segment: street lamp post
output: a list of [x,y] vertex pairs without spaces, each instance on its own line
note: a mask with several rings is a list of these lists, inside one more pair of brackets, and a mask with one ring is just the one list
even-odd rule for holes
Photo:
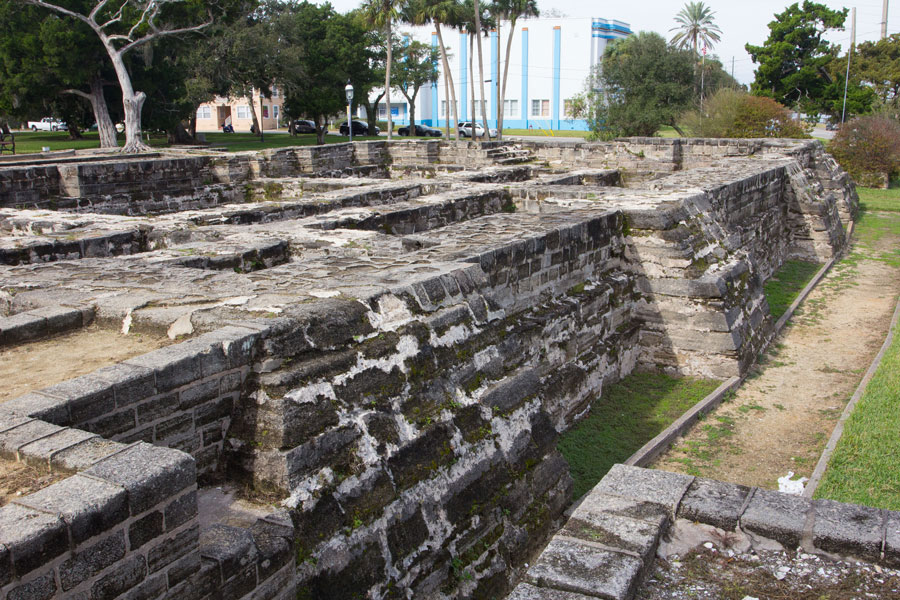
[[352,129],[351,108],[351,104],[353,99],[354,93],[354,89],[349,79],[345,87],[345,91],[347,102],[347,121],[348,127],[349,141],[352,142]]

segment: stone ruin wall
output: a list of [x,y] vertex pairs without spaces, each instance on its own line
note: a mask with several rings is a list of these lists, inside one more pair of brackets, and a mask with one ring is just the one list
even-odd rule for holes
[[[519,567],[551,536],[572,496],[566,464],[554,447],[558,433],[573,424],[603,387],[638,367],[723,378],[741,373],[770,339],[771,325],[761,283],[789,256],[829,258],[843,246],[843,227],[855,207],[852,186],[817,144],[674,142],[639,139],[570,147],[528,146],[539,160],[585,170],[535,179],[528,164],[469,180],[503,182],[497,190],[459,193],[443,204],[390,211],[389,204],[446,189],[457,164],[492,164],[497,145],[375,142],[235,155],[127,163],[105,179],[102,162],[79,168],[42,167],[31,185],[1,186],[3,202],[39,206],[62,201],[76,186],[96,186],[76,203],[82,210],[114,213],[218,207],[223,202],[276,201],[190,217],[195,225],[264,223],[384,202],[388,209],[365,218],[346,217],[319,222],[322,229],[350,227],[402,237],[403,248],[433,265],[435,273],[350,298],[312,299],[273,318],[209,321],[195,338],[0,405],[2,455],[75,474],[0,511],[0,586],[11,597],[72,597],[213,598],[226,589],[233,598],[348,598],[366,591],[374,597],[488,597],[505,593]],[[181,233],[142,222],[91,241],[56,240],[29,248],[3,248],[4,263],[39,266],[42,261],[135,254],[174,244]],[[246,527],[198,524],[197,489],[225,468],[233,479],[288,498],[283,508]],[[53,313],[37,291],[7,298],[9,317],[0,321],[0,340],[11,344],[74,321],[122,319],[121,312],[102,306]],[[347,189],[324,204],[277,202],[293,185],[309,191],[326,183],[269,180],[301,173],[384,174],[390,171],[437,177],[433,183],[397,181],[381,189]],[[491,214],[521,236],[476,252],[457,240],[471,219]],[[137,210],[121,202],[152,175],[168,182],[136,200]],[[616,184],[622,174],[635,188],[606,188],[604,211],[592,207],[595,183]],[[179,258],[166,268],[217,269],[208,261]],[[0,169],[4,181],[30,181],[22,169]],[[3,228],[35,227],[16,216],[5,219]],[[74,176],[53,191],[53,170]],[[277,273],[281,259],[271,258],[263,271]],[[717,157],[754,155],[722,164]]]

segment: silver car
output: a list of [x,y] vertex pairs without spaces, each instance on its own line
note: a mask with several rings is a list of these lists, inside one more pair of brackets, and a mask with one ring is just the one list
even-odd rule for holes
[[[473,126],[472,122],[458,122],[458,132],[461,137],[473,137]],[[484,129],[481,123],[475,123],[474,128],[475,136],[480,137],[484,137]],[[491,138],[495,138],[498,134],[497,129],[491,128],[488,133]]]

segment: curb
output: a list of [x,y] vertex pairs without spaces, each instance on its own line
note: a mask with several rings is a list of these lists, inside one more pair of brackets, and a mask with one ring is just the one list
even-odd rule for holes
[[707,413],[719,405],[727,394],[737,388],[744,379],[736,376],[725,381],[714,391],[696,404],[667,428],[647,443],[623,463],[629,466],[645,466],[667,449],[676,438],[680,436],[689,428],[703,415]]
[[853,395],[842,413],[824,450],[801,496],[808,498],[812,498],[826,470],[837,444],[843,433],[845,423],[854,409],[881,362],[894,337],[894,330],[900,320],[900,301],[898,301],[893,314],[888,333],[883,344],[856,389]]

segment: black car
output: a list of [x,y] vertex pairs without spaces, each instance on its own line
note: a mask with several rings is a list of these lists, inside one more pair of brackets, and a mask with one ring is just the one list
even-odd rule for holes
[[[314,121],[301,119],[294,122],[294,131],[299,134],[316,133],[316,125]],[[324,132],[327,133],[327,127]]]
[[[416,124],[415,127],[415,136],[442,137],[444,133],[440,130],[427,126]],[[410,136],[410,130],[409,126],[405,126],[398,129],[398,135],[403,136]]]
[[[368,124],[360,121],[354,120],[353,122],[353,135],[358,136],[363,136],[370,135],[369,132]],[[339,130],[340,134],[345,136],[349,135],[349,129],[346,120],[340,124]],[[374,135],[380,135],[380,130],[376,125]]]

